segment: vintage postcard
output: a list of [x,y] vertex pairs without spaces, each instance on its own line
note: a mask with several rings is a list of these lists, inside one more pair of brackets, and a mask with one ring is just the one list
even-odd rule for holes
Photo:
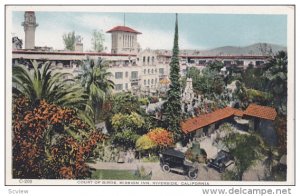
[[208,185],[295,185],[295,178],[294,74],[295,68],[294,42],[295,38],[294,20],[295,10],[294,5],[278,6],[87,6],[31,6],[7,5],[5,9],[6,23],[6,119],[5,142],[6,162],[5,185],[12,185]]

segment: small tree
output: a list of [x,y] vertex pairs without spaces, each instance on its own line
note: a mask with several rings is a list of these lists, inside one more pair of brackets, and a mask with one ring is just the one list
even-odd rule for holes
[[287,116],[285,115],[278,115],[275,121],[276,132],[278,140],[278,149],[280,154],[286,154],[287,152]]
[[93,30],[91,42],[92,45],[92,49],[97,52],[100,52],[104,50],[104,48],[103,44],[105,39],[104,40],[104,35],[102,31],[103,30],[99,31],[95,29],[96,30]]
[[98,120],[100,112],[100,108],[102,107],[104,102],[111,94],[112,90],[114,87],[114,82],[109,78],[113,75],[108,70],[108,66],[107,62],[100,58],[99,57],[97,61],[92,60],[94,59],[87,58],[87,59],[83,61],[80,72],[77,77],[86,93],[89,96],[88,101],[89,106],[92,108],[93,112],[93,119],[95,123],[97,119]]
[[227,178],[232,178],[229,180],[237,180],[241,181],[243,177],[244,172],[246,172],[261,156],[261,144],[262,146],[261,139],[256,135],[250,135],[235,133],[234,133],[227,135],[224,140],[225,145],[233,156],[235,160],[235,167],[234,171],[229,174],[227,174],[223,175]]
[[220,72],[221,70],[224,66],[224,64],[220,61],[216,61],[208,63],[208,68],[213,71]]
[[130,114],[131,112],[135,112],[140,114],[142,113],[141,104],[136,96],[134,96],[130,93],[119,93],[114,95],[112,103],[112,113],[115,114],[119,113],[126,114]]
[[130,115],[126,114],[120,114],[122,113],[115,114],[112,118],[112,126],[115,133],[112,137],[114,143],[124,146],[126,148],[134,147],[137,140],[141,131],[141,129],[145,122],[143,118],[139,115],[136,113],[132,112]]
[[64,34],[63,36],[64,46],[65,44],[65,49],[72,51],[76,50],[75,49],[75,42],[76,40],[75,31],[71,32],[67,33],[69,34]]
[[126,114],[120,114],[122,113],[115,114],[112,118],[112,125],[115,131],[119,131],[123,129],[139,129],[143,126],[145,122],[142,116],[141,116],[134,112],[133,111],[130,115]]

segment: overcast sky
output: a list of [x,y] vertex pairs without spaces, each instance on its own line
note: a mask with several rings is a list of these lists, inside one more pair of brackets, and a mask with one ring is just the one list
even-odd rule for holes
[[[209,49],[224,46],[245,46],[260,42],[270,43],[287,46],[287,17],[284,15],[224,14],[179,14],[179,44],[180,49]],[[36,30],[36,46],[49,46],[55,49],[64,49],[62,37],[64,33],[75,31],[77,35],[83,36],[84,51],[91,49],[91,36],[93,29],[103,30],[105,37],[105,41],[104,45],[110,50],[111,44],[110,34],[105,32],[116,26],[123,25],[124,21],[124,13],[102,13],[68,12],[36,12],[36,18],[39,25]],[[151,13],[139,14],[141,13],[126,13],[125,25],[143,33],[138,36],[138,41],[143,49],[147,48],[156,49],[171,49],[172,47],[174,32],[175,14]],[[13,12],[13,17],[12,34],[24,40],[24,31],[21,24],[24,20],[24,12]]]

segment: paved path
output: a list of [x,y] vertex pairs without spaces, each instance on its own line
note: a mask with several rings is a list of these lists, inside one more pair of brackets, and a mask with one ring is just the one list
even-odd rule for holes
[[[148,163],[135,161],[134,163],[126,163],[104,162],[98,162],[94,164],[90,163],[88,165],[95,169],[99,169],[126,170],[135,170],[139,167],[143,166],[146,170],[147,174],[148,173],[152,171],[152,175],[151,180],[166,180],[170,181],[175,180],[179,181],[190,180],[187,176],[180,173],[171,172],[167,173],[163,172],[160,167],[159,162],[154,162]],[[199,166],[199,171],[197,180],[200,181],[212,181],[221,180],[221,175],[215,170],[207,167],[201,164]]]

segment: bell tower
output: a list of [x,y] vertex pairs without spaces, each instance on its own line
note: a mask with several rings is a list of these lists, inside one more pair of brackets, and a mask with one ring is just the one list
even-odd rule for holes
[[24,23],[23,21],[22,26],[24,26],[25,38],[25,49],[34,49],[35,47],[35,30],[38,25],[36,22],[36,17],[34,12],[32,11],[26,11],[24,15]]
[[137,41],[137,35],[141,33],[129,27],[125,26],[117,26],[111,29],[112,30],[107,31],[107,33],[111,33],[112,42],[111,51],[112,54],[137,54],[139,51],[140,47],[138,42]]

